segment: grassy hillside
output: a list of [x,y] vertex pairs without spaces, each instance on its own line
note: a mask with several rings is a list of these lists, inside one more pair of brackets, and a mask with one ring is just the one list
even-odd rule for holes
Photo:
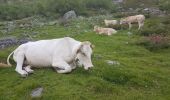
[[98,0],[30,0],[5,0],[6,2],[2,1],[4,2],[1,1],[0,6],[0,20],[8,20],[19,19],[32,16],[35,15],[39,15],[44,16],[49,18],[51,17],[55,19],[59,17],[63,16],[63,14],[71,10],[74,10],[78,15],[89,16],[96,14],[108,13],[116,11],[115,6],[112,1],[113,0],[100,0],[98,3]]
[[[79,19],[73,22],[67,27],[62,26],[58,25],[50,26],[47,25],[39,28],[33,28],[33,30],[23,29],[18,29],[13,32],[8,34],[10,36],[23,37],[22,33],[25,31],[30,32],[38,32],[34,40],[44,39],[61,38],[59,37],[69,36],[81,41],[90,40],[95,46],[94,53],[92,59],[94,66],[93,70],[86,71],[82,68],[78,68],[69,74],[58,74],[53,70],[49,68],[40,69],[36,69],[34,74],[30,75],[26,78],[21,78],[19,74],[14,71],[15,67],[15,63],[13,63],[13,67],[9,68],[0,68],[0,100],[31,100],[30,94],[33,89],[37,87],[43,87],[44,89],[43,93],[41,98],[36,98],[42,100],[53,100],[57,99],[62,100],[123,100],[170,100],[170,57],[170,49],[162,49],[152,52],[147,49],[143,46],[136,44],[142,37],[139,31],[135,30],[136,26],[130,31],[125,29],[120,31],[116,34],[111,36],[110,37],[96,34],[92,31],[93,25],[98,23],[102,25],[101,20],[96,20],[92,18],[85,19]],[[0,51],[0,60],[4,62],[9,53],[17,47],[11,47],[1,50]],[[107,65],[106,60],[118,61],[121,65]],[[151,22],[153,19],[147,19],[147,22]],[[148,25],[150,23],[145,23]]]
[[157,0],[124,0],[124,6],[127,8],[133,8],[146,7],[153,7],[158,5],[159,3],[159,1]]

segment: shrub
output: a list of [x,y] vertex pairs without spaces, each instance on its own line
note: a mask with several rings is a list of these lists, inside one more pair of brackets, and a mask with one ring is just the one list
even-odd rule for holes
[[15,0],[17,1],[10,1],[13,3],[0,3],[0,19],[7,20],[24,18],[25,17],[36,15],[44,15],[42,16],[50,17],[54,15],[57,17],[61,16],[68,11],[73,10],[79,15],[87,15],[100,14],[104,14],[114,12],[116,11],[116,7],[113,3],[112,0],[33,0],[29,1],[23,0],[23,2],[19,1]]
[[153,35],[149,35],[148,37],[145,37],[141,39],[139,44],[144,46],[148,49],[152,51],[156,50],[161,49],[169,48],[170,46],[170,37],[168,36],[162,35],[164,34],[160,35],[156,34],[151,34]]
[[170,32],[170,26],[169,22],[170,24],[170,19],[168,17],[164,17],[162,18],[158,18],[154,19],[154,18],[147,20],[146,21],[144,26],[140,32],[141,35],[148,36],[152,34],[161,34],[159,33],[169,34]]
[[159,4],[159,8],[162,10],[166,11],[170,11],[170,1],[168,0],[160,0]]

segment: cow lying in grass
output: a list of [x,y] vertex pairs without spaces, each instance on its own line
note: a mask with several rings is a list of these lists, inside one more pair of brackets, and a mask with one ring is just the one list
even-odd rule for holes
[[96,26],[94,26],[94,31],[98,34],[102,34],[110,36],[111,35],[116,33],[118,32],[114,29],[110,28],[104,28]]
[[140,28],[144,26],[145,16],[143,15],[134,15],[136,16],[131,16],[124,18],[120,20],[120,24],[128,24],[129,25],[129,29],[131,29],[132,25],[132,23],[133,23],[137,22],[139,27],[138,26],[138,30],[142,29]]
[[118,21],[116,20],[106,20],[105,18],[104,22],[106,26],[113,26],[118,24]]
[[[8,65],[11,65],[9,61],[10,56],[13,54],[13,58],[17,65],[15,70],[24,77],[28,75],[28,73],[32,73],[33,71],[31,68],[32,66],[37,67],[48,67],[52,66],[53,67],[57,70],[58,73],[67,73],[73,71],[71,70],[76,68],[76,60],[79,60],[80,64],[82,64],[83,65],[85,70],[87,70],[92,67],[93,67],[93,65],[91,61],[92,50],[91,43],[87,41],[86,42],[82,42],[74,40],[73,38],[66,37],[64,38],[55,39],[49,40],[42,40],[34,42],[29,42],[21,45],[8,56],[7,61]],[[28,65],[24,67],[23,66],[23,65]]]

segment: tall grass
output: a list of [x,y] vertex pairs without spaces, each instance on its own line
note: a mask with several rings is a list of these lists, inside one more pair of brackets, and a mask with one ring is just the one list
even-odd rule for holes
[[162,10],[170,12],[170,1],[168,0],[160,0],[159,6],[161,10]]
[[77,14],[82,15],[86,15],[86,16],[94,14],[100,14],[101,12],[101,10],[108,13],[115,11],[116,8],[112,1],[113,0],[42,0],[26,1],[28,0],[19,1],[15,0],[17,1],[12,1],[9,3],[5,2],[1,2],[0,5],[0,19],[7,20],[18,19],[30,16],[37,15],[42,15],[48,17],[52,16],[56,18],[62,15],[68,11],[71,10],[75,10]]

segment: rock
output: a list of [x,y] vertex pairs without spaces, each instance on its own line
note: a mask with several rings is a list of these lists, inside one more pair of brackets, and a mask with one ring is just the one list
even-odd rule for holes
[[48,22],[48,25],[55,25],[59,22],[56,20],[54,21],[52,21]]
[[80,20],[84,20],[86,18],[82,16],[78,16],[79,21]]
[[18,45],[26,43],[32,40],[30,39],[19,39],[17,42],[17,44],[20,44]]
[[133,11],[133,8],[129,8],[130,11]]
[[39,87],[35,89],[30,93],[32,94],[30,94],[32,98],[41,97],[42,96],[43,88],[41,87]]
[[125,44],[129,44],[129,42],[125,42]]
[[68,12],[64,14],[63,19],[68,21],[68,20],[76,18],[77,16],[75,12],[76,11],[70,10],[72,11],[68,11]]
[[32,32],[29,34],[35,35],[39,34],[39,32]]
[[123,3],[124,0],[113,0],[114,5],[115,4],[118,4]]
[[149,13],[151,15],[161,15],[159,16],[165,15],[165,12],[161,11],[160,9],[155,7],[150,7],[152,8],[145,8],[141,11],[144,13]]
[[8,47],[14,45],[19,45],[27,42],[31,40],[32,39],[19,39],[19,40],[14,37],[5,37],[7,38],[0,39],[0,49],[2,49],[6,47]]
[[120,65],[120,63],[118,61],[106,60],[106,63],[109,65]]
[[0,30],[0,31],[4,36],[7,32],[8,34],[8,30]]
[[127,35],[132,35],[134,33],[128,32],[127,31]]
[[99,54],[96,54],[93,56],[97,59],[102,59],[103,57],[103,56]]
[[16,24],[12,21],[10,21],[6,23],[5,28],[7,31],[7,32],[11,32],[12,31],[16,28]]
[[3,49],[4,48],[12,45],[16,45],[17,43],[17,41],[15,37],[6,37],[8,38],[1,39],[0,42],[0,49]]

